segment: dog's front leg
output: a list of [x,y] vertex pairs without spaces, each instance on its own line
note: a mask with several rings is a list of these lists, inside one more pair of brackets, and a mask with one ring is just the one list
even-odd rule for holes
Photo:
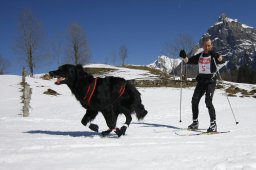
[[[97,111],[89,110],[89,108],[86,112],[86,113],[82,119],[81,122],[84,126],[88,126],[86,125],[93,120],[94,120],[98,113]],[[99,128],[97,124],[90,123],[88,127],[93,131],[98,132],[99,130]]]

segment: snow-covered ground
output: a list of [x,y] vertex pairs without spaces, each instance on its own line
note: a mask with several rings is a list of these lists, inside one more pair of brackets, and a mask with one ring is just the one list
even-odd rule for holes
[[[175,88],[139,88],[145,107],[149,112],[144,121],[138,122],[133,115],[133,122],[128,129],[127,135],[117,139],[114,134],[106,138],[102,138],[82,125],[80,121],[85,111],[75,99],[65,85],[59,86],[54,85],[54,80],[48,81],[37,78],[26,78],[33,89],[31,105],[31,115],[25,119],[21,114],[20,91],[20,76],[0,76],[0,87],[1,91],[0,100],[0,170],[43,170],[47,169],[56,170],[111,170],[115,169],[134,170],[204,170],[249,170],[256,169],[256,98],[229,98],[240,124],[235,125],[230,109],[222,90],[216,90],[214,100],[217,116],[218,130],[223,131],[231,130],[226,134],[194,136],[178,136],[174,133],[180,128],[184,128],[191,123],[191,99],[193,92],[193,88],[183,89],[182,118],[183,122],[179,124],[179,98],[180,90]],[[202,99],[200,106],[200,128],[208,128],[209,124],[208,112]],[[93,121],[99,125],[101,130],[108,129],[101,114]],[[62,95],[52,96],[42,94],[49,88],[54,89]],[[119,128],[124,122],[124,116],[119,116],[118,123]]]
[[114,70],[110,72],[106,75],[99,75],[102,76],[117,76],[125,78],[127,80],[135,79],[142,80],[151,80],[158,79],[159,77],[159,76],[152,74],[149,71],[145,70],[133,69],[121,67],[117,67],[105,64],[88,64],[90,65],[85,65],[85,68],[107,68],[112,69]]

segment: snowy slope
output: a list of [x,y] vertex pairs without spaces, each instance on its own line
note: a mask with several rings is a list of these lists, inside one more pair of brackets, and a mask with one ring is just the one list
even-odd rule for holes
[[117,76],[125,78],[127,80],[135,79],[140,80],[145,80],[143,79],[152,80],[159,78],[158,76],[150,73],[149,71],[145,70],[133,69],[121,67],[117,67],[105,64],[88,64],[90,65],[85,65],[84,68],[109,68],[114,70],[112,71],[107,74],[99,75],[103,77],[106,76]]
[[[193,88],[183,89],[182,123],[179,123],[179,98],[180,90],[175,88],[139,88],[145,108],[150,112],[143,122],[138,122],[133,116],[133,122],[127,131],[127,135],[118,139],[113,135],[107,138],[102,138],[97,134],[92,132],[81,124],[80,121],[85,111],[75,99],[65,85],[59,86],[54,85],[54,80],[48,81],[35,78],[27,78],[33,89],[30,117],[24,118],[20,115],[21,105],[19,98],[21,94],[19,91],[20,85],[18,84],[21,78],[17,76],[0,76],[0,87],[1,91],[0,100],[0,170],[43,170],[47,169],[56,170],[111,170],[115,169],[134,170],[171,170],[209,170],[249,170],[256,169],[256,122],[255,106],[256,98],[229,98],[240,124],[236,127],[226,99],[222,91],[217,90],[214,97],[214,102],[217,114],[218,130],[224,131],[230,129],[231,133],[218,135],[190,136],[183,137],[175,135],[175,131],[188,125],[191,121],[191,97],[193,93]],[[207,128],[209,124],[209,117],[203,99],[200,105],[200,128]],[[101,130],[106,130],[105,122],[101,114],[93,121],[99,125]],[[48,88],[52,88],[61,94],[60,96],[49,96],[42,94]],[[118,124],[119,128],[124,121],[124,116],[119,116]],[[250,85],[241,85],[248,87]]]

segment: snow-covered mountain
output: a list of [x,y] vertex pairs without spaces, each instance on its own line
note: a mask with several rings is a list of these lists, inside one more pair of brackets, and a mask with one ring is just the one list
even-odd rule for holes
[[166,56],[162,55],[163,56],[159,56],[155,62],[151,64],[148,65],[148,67],[149,67],[162,70],[163,71],[168,73],[172,72],[172,70],[176,68],[181,62],[182,60],[178,58],[176,59],[170,58]]
[[[224,15],[221,15],[215,24],[209,27],[208,31],[204,34],[211,36],[213,44],[215,50],[221,54],[228,62],[227,66],[228,70],[226,69],[221,70],[224,75],[225,79],[237,82],[256,83],[256,29],[250,26],[241,23],[236,19],[232,19]],[[188,72],[193,78],[197,73],[198,68],[193,66],[188,66]],[[194,52],[203,51],[200,49],[198,44],[193,50]],[[201,44],[201,38],[199,44]]]
[[231,19],[224,15],[221,15],[218,20],[214,25],[209,28],[207,34],[209,34],[211,37],[213,41],[214,47],[223,55],[229,57],[232,63],[238,66],[244,64],[251,64],[249,63],[244,63],[246,62],[250,62],[242,59],[243,57],[244,59],[245,54],[251,56],[255,55],[256,47],[256,29],[250,26],[241,23],[236,19]]
[[[237,80],[242,79],[239,76],[239,71],[240,73],[244,72],[244,68],[252,73],[248,73],[252,75],[254,70],[256,74],[256,29],[250,26],[241,23],[236,19],[231,19],[224,15],[221,15],[216,23],[208,29],[207,34],[211,36],[215,49],[225,57],[229,61],[228,65],[228,69],[238,74]],[[246,75],[240,75],[243,77]]]

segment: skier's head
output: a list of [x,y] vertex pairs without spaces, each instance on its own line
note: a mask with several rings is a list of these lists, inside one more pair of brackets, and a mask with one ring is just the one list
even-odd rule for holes
[[211,38],[208,36],[206,36],[202,38],[202,48],[204,49],[204,53],[206,53],[206,54],[211,51],[213,46],[212,43]]

